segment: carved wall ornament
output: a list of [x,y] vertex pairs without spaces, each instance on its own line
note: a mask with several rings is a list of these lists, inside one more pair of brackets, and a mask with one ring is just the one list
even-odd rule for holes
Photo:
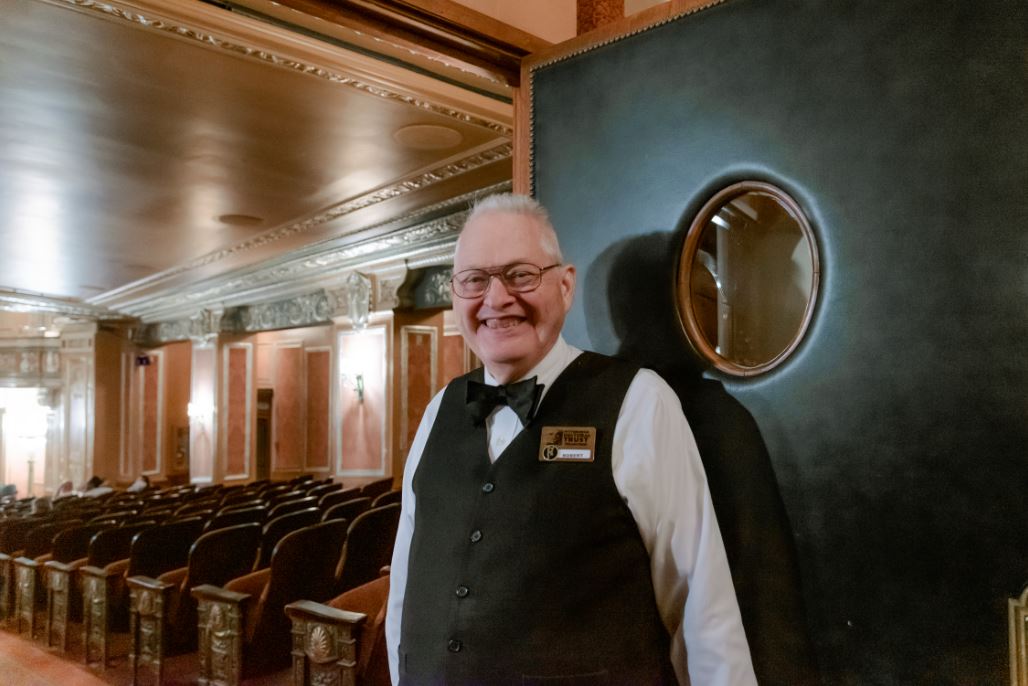
[[272,302],[234,308],[228,310],[222,322],[222,331],[234,333],[248,333],[262,331],[315,325],[327,322],[331,315],[330,299],[322,290],[288,299]]
[[325,627],[321,625],[316,624],[310,629],[307,640],[307,655],[313,660],[317,662],[325,662],[333,657],[331,638]]
[[398,292],[404,281],[405,273],[390,279],[378,279],[376,283],[378,292],[376,298],[376,310],[389,310],[394,309],[399,306],[400,302]]
[[60,384],[60,354],[54,343],[45,345],[35,342],[30,339],[22,339],[23,342],[16,342],[12,345],[0,345],[0,375],[7,386],[51,386]]
[[220,330],[221,325],[222,313],[203,308],[200,312],[189,319],[189,337],[202,345],[210,344],[217,336]]
[[367,327],[371,298],[371,283],[368,278],[357,272],[352,272],[345,281],[345,288],[347,296],[347,313],[355,329],[362,330]]

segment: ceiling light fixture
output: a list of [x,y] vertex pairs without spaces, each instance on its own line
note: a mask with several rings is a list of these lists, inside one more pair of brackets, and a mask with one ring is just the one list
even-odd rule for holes
[[425,124],[418,124],[402,127],[393,133],[394,140],[405,147],[417,150],[442,150],[457,147],[463,140],[463,135],[455,129],[446,126]]

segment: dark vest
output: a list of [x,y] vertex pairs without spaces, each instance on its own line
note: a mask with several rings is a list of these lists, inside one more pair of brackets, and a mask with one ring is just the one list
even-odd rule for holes
[[[404,685],[527,684],[652,684],[675,683],[669,662],[669,638],[656,609],[648,557],[635,522],[614,483],[611,464],[612,439],[620,407],[638,367],[594,353],[583,353],[555,380],[534,417],[494,464],[489,461],[485,426],[475,426],[464,405],[468,379],[482,380],[481,369],[455,380],[447,387],[412,485],[416,498],[415,522],[405,595],[400,650],[400,678]],[[540,460],[540,433],[545,426],[597,428],[593,462],[556,462]]]

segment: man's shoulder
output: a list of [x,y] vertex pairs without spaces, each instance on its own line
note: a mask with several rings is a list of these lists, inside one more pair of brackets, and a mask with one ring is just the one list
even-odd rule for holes
[[624,374],[629,374],[634,373],[640,369],[640,365],[636,362],[622,357],[586,350],[584,350],[573,360],[572,365],[578,365],[580,368],[592,370],[609,370],[618,372]]

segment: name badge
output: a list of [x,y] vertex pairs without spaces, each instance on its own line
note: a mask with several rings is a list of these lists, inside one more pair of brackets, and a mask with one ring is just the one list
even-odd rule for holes
[[592,427],[542,427],[539,461],[548,462],[594,462],[594,454],[596,434],[596,429]]

